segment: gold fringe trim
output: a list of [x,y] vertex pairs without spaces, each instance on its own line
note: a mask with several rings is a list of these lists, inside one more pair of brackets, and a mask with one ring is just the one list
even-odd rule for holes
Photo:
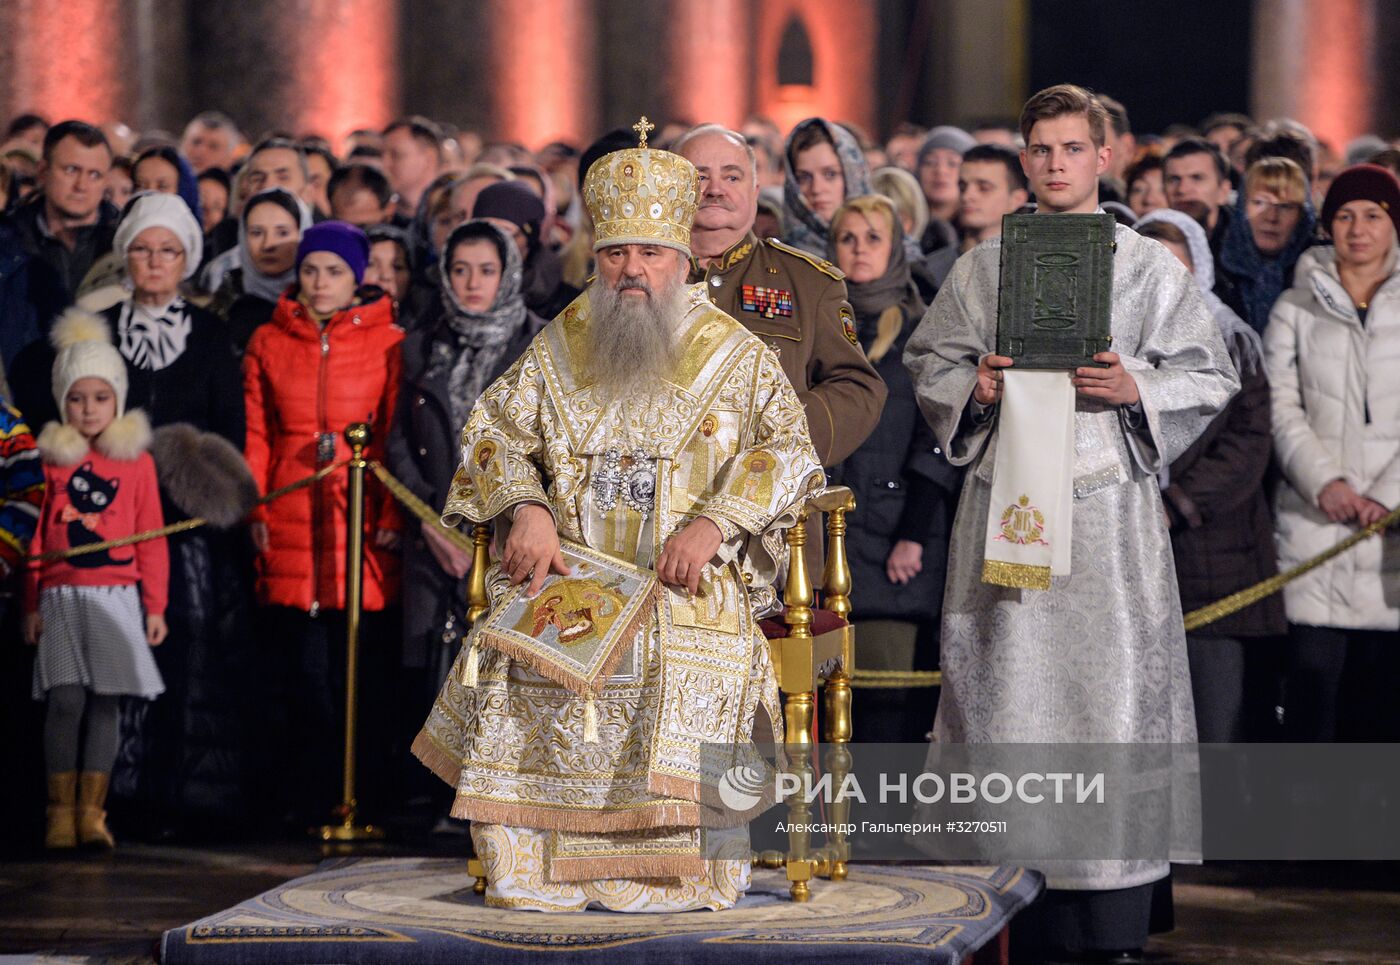
[[462,766],[462,762],[449,753],[424,729],[419,732],[411,746],[411,753],[445,783],[455,789],[460,778]]
[[707,872],[707,860],[697,855],[642,855],[626,857],[552,857],[550,862],[547,880],[557,883],[568,883],[604,879],[671,878],[704,876]]
[[766,782],[758,803],[751,809],[741,812],[730,809],[719,796],[717,787],[693,780],[672,775],[659,774],[654,770],[648,774],[648,792],[658,797],[697,801],[698,816],[695,820],[687,823],[706,828],[729,828],[743,826],[759,816],[776,803],[777,789],[773,782]]
[[1046,590],[1051,588],[1051,567],[991,560],[984,560],[982,575],[982,582],[1011,588]]
[[583,697],[599,693],[622,660],[633,640],[649,619],[656,618],[656,601],[659,590],[659,583],[650,591],[648,599],[638,606],[637,611],[617,635],[609,652],[591,679],[584,679],[573,672],[551,661],[539,651],[484,629],[478,633],[474,644],[495,650],[523,664],[533,672]]
[[496,802],[463,795],[459,793],[450,811],[452,817],[485,823],[582,833],[604,833],[645,830],[679,826],[688,827],[702,825],[702,809],[700,805],[686,802],[671,802],[622,811],[601,811],[594,809],[562,810],[547,806]]
[[661,774],[653,769],[648,772],[647,790],[650,794],[663,798],[675,798],[687,801],[698,802],[703,800],[705,790],[699,781],[672,775]]

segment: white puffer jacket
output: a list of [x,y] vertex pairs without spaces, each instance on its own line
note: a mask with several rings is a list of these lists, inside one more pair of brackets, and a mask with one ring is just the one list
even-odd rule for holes
[[[1333,524],[1317,505],[1318,494],[1331,480],[1344,479],[1359,493],[1392,508],[1400,502],[1400,268],[1392,251],[1391,272],[1370,303],[1364,327],[1339,278],[1332,248],[1313,248],[1298,262],[1294,285],[1275,302],[1264,336],[1265,363],[1271,388],[1274,447],[1285,478],[1276,497],[1276,526],[1280,569],[1288,568],[1326,549],[1357,530],[1354,524]],[[1394,528],[1385,536],[1368,540],[1288,585],[1284,591],[1287,618],[1294,623],[1357,629],[1395,629],[1400,626],[1400,536]]]

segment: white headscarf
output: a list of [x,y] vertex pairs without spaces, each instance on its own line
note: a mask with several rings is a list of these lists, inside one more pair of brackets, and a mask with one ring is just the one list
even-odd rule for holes
[[1247,344],[1245,356],[1234,360],[1242,376],[1262,360],[1262,341],[1258,333],[1246,323],[1214,293],[1215,275],[1214,260],[1205,231],[1195,219],[1184,213],[1170,208],[1152,210],[1140,219],[1134,227],[1139,233],[1146,226],[1156,222],[1168,223],[1181,230],[1187,241],[1187,248],[1191,259],[1193,277],[1233,356],[1238,339]]
[[114,236],[113,246],[124,267],[126,262],[128,248],[139,234],[150,227],[163,227],[174,233],[184,249],[185,262],[182,280],[188,280],[199,267],[203,256],[203,237],[201,228],[194,218],[186,202],[177,195],[152,192],[147,192],[136,196],[128,205]]
[[265,275],[258,270],[247,248],[246,223],[248,213],[261,202],[275,200],[285,209],[297,211],[298,236],[313,224],[312,211],[303,199],[284,188],[276,187],[259,192],[246,202],[238,221],[238,245],[211,259],[201,279],[203,291],[216,292],[221,287],[229,273],[238,268],[242,269],[242,285],[244,293],[275,303],[295,278],[295,267],[277,276]]

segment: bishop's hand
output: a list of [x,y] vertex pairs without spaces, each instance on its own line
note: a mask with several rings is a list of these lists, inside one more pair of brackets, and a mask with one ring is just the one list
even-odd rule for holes
[[704,516],[699,516],[667,541],[656,563],[656,571],[662,583],[679,589],[684,587],[692,596],[698,592],[703,567],[712,560],[723,542],[721,530],[713,521]]
[[550,573],[566,576],[572,574],[562,555],[557,529],[552,515],[547,508],[536,503],[519,504],[515,512],[511,529],[502,553],[501,568],[508,576],[512,585],[519,585],[530,579],[527,596],[532,597],[538,594]]

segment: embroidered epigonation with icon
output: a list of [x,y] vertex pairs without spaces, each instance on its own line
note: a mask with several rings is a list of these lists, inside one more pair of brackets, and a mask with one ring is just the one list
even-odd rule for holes
[[765,318],[772,318],[776,316],[789,317],[794,313],[794,302],[792,293],[787,290],[750,285],[742,285],[741,306],[744,311],[761,313]]

